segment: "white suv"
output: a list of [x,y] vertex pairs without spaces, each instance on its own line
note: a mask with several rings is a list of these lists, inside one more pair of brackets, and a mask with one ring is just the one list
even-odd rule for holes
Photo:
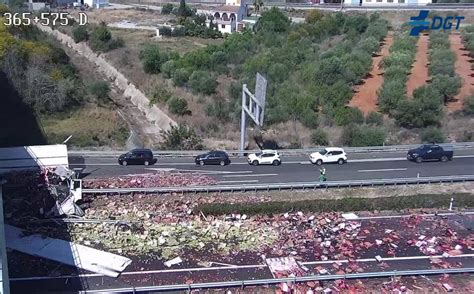
[[279,165],[281,164],[281,160],[279,155],[277,151],[273,150],[262,150],[261,152],[248,155],[248,163],[254,165],[266,164]]
[[334,163],[343,164],[347,162],[347,158],[346,154],[342,148],[330,147],[332,148],[327,148],[323,149],[318,152],[315,152],[311,154],[309,158],[310,158],[311,163],[319,165],[321,165],[324,163]]

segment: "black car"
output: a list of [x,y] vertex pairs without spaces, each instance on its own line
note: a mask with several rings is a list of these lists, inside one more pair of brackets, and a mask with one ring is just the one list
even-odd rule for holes
[[408,151],[407,158],[408,160],[413,161],[420,163],[424,161],[440,161],[445,162],[449,160],[452,160],[453,156],[453,149],[450,147],[442,147],[438,145],[434,144],[426,144],[422,145],[416,149],[412,149]]
[[157,160],[153,156],[153,152],[149,149],[134,149],[125,154],[120,155],[118,159],[118,163],[125,166],[128,165],[146,165],[155,164]]
[[209,152],[204,154],[198,155],[195,159],[195,163],[200,165],[213,164],[218,164],[222,166],[230,164],[231,162],[227,153],[223,151],[211,151]]

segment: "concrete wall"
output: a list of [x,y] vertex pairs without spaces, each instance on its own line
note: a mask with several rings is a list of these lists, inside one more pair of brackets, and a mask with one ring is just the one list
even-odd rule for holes
[[5,172],[22,170],[35,169],[39,167],[47,167],[68,166],[68,160],[67,145],[40,145],[38,146],[28,146],[5,148],[0,148],[0,173],[5,173]]
[[116,68],[110,64],[101,56],[91,50],[88,45],[82,42],[76,44],[71,37],[56,30],[52,30],[50,27],[37,25],[38,28],[43,31],[54,36],[62,43],[71,48],[97,66],[99,71],[106,75],[110,79],[111,79],[117,88],[124,92],[122,95],[129,99],[146,117],[148,121],[161,130],[166,130],[170,129],[170,125],[176,125],[176,122],[173,120],[156,106],[149,106],[149,99],[133,84],[120,72]]

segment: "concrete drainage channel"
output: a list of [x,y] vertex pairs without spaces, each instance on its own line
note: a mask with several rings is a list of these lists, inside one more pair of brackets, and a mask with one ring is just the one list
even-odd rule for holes
[[85,194],[125,194],[142,193],[146,194],[151,193],[157,193],[161,194],[168,193],[199,193],[244,192],[267,191],[294,190],[310,190],[334,188],[387,186],[428,184],[466,182],[474,181],[474,175],[468,175],[464,176],[451,176],[435,177],[413,178],[386,179],[376,180],[340,181],[318,182],[287,183],[246,185],[225,185],[203,186],[169,187],[143,188],[120,188],[84,189],[81,191]]

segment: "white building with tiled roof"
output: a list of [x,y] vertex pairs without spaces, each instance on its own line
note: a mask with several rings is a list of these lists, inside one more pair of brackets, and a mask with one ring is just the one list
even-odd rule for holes
[[211,7],[201,11],[208,16],[206,22],[209,27],[212,18],[212,24],[217,25],[218,29],[221,33],[232,33],[240,30],[244,26],[242,22],[243,18],[247,15],[247,7],[244,0],[226,0],[226,5],[219,6],[215,7]]

